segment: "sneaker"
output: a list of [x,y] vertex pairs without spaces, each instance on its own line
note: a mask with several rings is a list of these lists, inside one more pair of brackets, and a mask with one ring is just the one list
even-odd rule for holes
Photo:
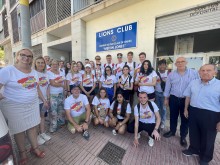
[[199,156],[199,154],[198,153],[194,153],[192,152],[188,149],[182,151],[183,155],[188,156]]
[[141,132],[139,132],[137,136],[137,137],[139,140],[141,136]]
[[38,134],[37,139],[38,145],[43,145],[46,141],[39,135]]
[[83,133],[83,136],[86,140],[90,140],[89,139],[90,136],[88,131],[86,129]]
[[164,123],[163,125],[162,123],[160,126],[161,129],[164,129],[165,127]]
[[149,136],[148,146],[149,145],[151,147],[153,147],[154,143],[154,139]]
[[117,133],[115,129],[112,130],[113,135],[117,135]]
[[48,141],[52,138],[50,136],[45,133],[43,133],[39,135],[46,141]]

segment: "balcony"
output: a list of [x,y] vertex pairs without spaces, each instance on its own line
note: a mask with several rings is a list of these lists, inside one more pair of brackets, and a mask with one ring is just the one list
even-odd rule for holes
[[74,14],[86,8],[88,8],[88,7],[98,3],[104,0],[73,0],[73,14]]
[[33,34],[45,28],[45,10],[42,10],[30,19],[31,31],[32,35]]

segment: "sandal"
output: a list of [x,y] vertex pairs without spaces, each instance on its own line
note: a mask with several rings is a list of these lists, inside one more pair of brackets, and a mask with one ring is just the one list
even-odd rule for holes
[[39,155],[36,151],[37,148],[38,150],[38,147],[34,148],[32,148],[30,149],[30,153],[34,154],[36,157],[40,158],[44,158],[45,156],[45,152],[44,151],[40,151]]
[[[27,156],[26,158],[21,159],[18,161],[18,165],[26,165],[28,161],[28,160]],[[25,152],[27,151],[25,150],[23,151],[19,151],[19,153],[20,155],[24,153]]]

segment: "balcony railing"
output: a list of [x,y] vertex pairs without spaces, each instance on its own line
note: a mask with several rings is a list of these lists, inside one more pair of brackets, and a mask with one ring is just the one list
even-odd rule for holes
[[73,14],[75,14],[75,13],[80,11],[84,9],[89,7],[90,6],[98,3],[104,0],[73,0]]
[[40,12],[33,17],[32,17],[30,21],[31,27],[31,32],[32,34],[37,32],[45,28],[45,12],[46,11],[42,10]]

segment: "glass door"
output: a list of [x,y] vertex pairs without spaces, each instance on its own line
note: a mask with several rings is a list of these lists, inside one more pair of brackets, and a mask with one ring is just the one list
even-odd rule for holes
[[217,69],[217,71],[216,78],[219,79],[220,79],[220,52],[210,52],[212,53],[208,53],[207,56],[207,63],[216,65]]

